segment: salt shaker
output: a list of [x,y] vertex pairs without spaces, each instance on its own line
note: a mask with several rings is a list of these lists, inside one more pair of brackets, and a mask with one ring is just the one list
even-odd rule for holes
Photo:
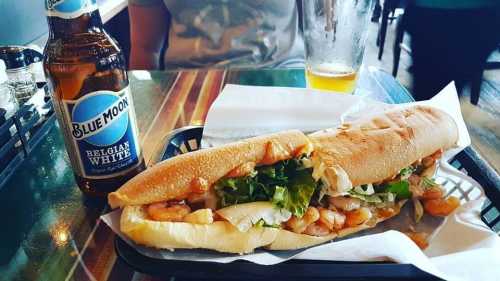
[[37,91],[36,79],[32,69],[32,65],[37,62],[40,62],[43,57],[41,53],[31,48],[20,46],[0,46],[0,59],[4,60],[7,67],[6,70],[9,84],[14,88],[16,98],[21,106],[30,99]]
[[9,119],[13,115],[14,115],[19,108],[18,100],[15,98],[15,92],[13,87],[9,83],[7,74],[6,70],[6,66],[4,61],[0,59],[0,108],[2,108],[6,111],[5,115],[5,119]]

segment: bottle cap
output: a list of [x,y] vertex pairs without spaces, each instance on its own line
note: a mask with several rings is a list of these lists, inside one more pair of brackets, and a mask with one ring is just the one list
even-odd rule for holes
[[0,59],[0,84],[1,84],[7,81],[8,79],[6,71],[6,66],[4,61]]

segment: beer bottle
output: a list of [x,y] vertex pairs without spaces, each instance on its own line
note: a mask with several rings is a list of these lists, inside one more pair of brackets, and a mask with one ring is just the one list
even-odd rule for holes
[[139,144],[135,113],[123,54],[115,41],[104,31],[96,0],[45,0],[49,30],[49,37],[44,53],[44,69],[51,92],[54,106],[78,186],[87,196],[100,197],[115,190],[145,168],[144,162]]

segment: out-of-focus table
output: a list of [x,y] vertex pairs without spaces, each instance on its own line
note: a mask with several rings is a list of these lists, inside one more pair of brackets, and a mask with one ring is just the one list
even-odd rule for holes
[[[99,220],[99,216],[110,210],[104,203],[85,200],[75,183],[58,124],[56,124],[45,138],[4,187],[0,191],[0,212],[4,216],[0,238],[0,280],[140,280],[156,280],[152,277],[136,272],[117,258],[114,248],[114,233]],[[305,87],[304,69],[288,69],[284,70],[221,70],[176,72],[134,71],[129,73],[145,160],[150,165],[154,163],[166,137],[171,130],[184,126],[203,124],[210,106],[226,83],[275,86]],[[411,95],[388,74],[375,69],[364,70],[360,76],[358,94],[389,103],[399,103],[412,101]]]
[[105,23],[107,22],[120,12],[127,7],[128,3],[128,0],[97,0],[98,4],[100,13],[103,21]]

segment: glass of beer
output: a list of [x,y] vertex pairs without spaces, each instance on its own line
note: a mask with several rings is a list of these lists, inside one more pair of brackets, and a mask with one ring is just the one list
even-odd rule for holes
[[354,92],[359,69],[362,62],[369,21],[374,5],[374,0],[309,0],[303,2],[304,15],[303,19],[306,55],[306,76],[308,88],[327,90],[349,94]]

